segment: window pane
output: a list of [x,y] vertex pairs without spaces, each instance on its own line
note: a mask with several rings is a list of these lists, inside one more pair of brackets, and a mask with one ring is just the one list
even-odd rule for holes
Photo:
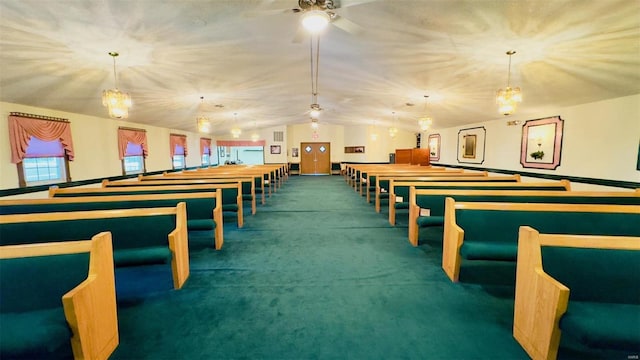
[[210,158],[208,154],[203,154],[202,157],[202,165],[209,165]]
[[27,158],[23,160],[22,164],[25,180],[28,185],[42,185],[66,181],[66,171],[64,158],[60,157],[44,157],[42,158]]
[[143,172],[144,166],[143,160],[143,156],[126,156],[123,160],[124,162],[125,174],[132,174],[139,173]]

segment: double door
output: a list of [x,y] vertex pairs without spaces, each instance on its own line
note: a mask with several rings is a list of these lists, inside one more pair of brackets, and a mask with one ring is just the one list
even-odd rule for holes
[[331,175],[330,147],[330,143],[326,142],[305,142],[300,144],[301,161],[300,162],[300,175]]

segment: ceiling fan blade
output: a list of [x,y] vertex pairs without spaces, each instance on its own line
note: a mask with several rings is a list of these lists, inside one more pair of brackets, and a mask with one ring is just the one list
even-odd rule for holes
[[331,22],[335,26],[351,34],[357,35],[364,32],[364,28],[349,20],[341,16],[337,15]]
[[300,25],[297,28],[295,35],[292,41],[294,43],[299,44],[297,43],[302,43],[308,36],[308,35],[304,28]]
[[363,4],[377,1],[379,0],[333,0],[334,6],[336,8],[342,8],[360,5]]

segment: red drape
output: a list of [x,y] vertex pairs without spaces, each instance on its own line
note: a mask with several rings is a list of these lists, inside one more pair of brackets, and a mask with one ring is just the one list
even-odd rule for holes
[[209,138],[200,138],[200,153],[201,157],[204,153],[204,150],[205,148],[209,148],[209,154],[211,154],[211,139]]
[[229,147],[236,146],[264,146],[265,144],[265,140],[254,141],[250,140],[219,140],[216,142],[218,147],[219,146],[231,146]]
[[130,142],[134,144],[141,145],[143,152],[143,156],[145,159],[148,155],[148,149],[146,133],[145,131],[141,130],[118,128],[118,140],[119,154],[120,160],[124,159],[126,153],[127,147],[127,143]]
[[11,149],[11,162],[15,164],[19,163],[24,159],[31,135],[41,140],[48,141],[59,140],[61,143],[70,161],[74,158],[73,144],[70,126],[70,122],[43,120],[9,115],[9,137]]
[[175,154],[176,145],[181,145],[184,149],[184,156],[188,155],[187,144],[187,140],[186,135],[174,134],[170,134],[170,154],[172,159]]

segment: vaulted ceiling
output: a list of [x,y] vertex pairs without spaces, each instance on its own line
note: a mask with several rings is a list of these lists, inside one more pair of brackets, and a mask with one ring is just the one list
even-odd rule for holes
[[[506,86],[509,59],[505,52],[512,49],[511,85],[522,87],[524,100],[517,111],[520,115],[556,112],[562,107],[640,93],[640,0],[333,0],[338,17],[320,37],[318,101],[323,109],[319,123],[389,125],[395,111],[399,127],[417,131],[416,119],[428,113],[437,129],[500,118],[495,103],[495,91]],[[239,125],[249,129],[308,122],[311,99],[310,48],[309,38],[296,42],[301,14],[292,10],[298,7],[298,0],[59,0],[0,0],[0,101],[23,104],[107,118],[107,111],[101,104],[101,91],[114,87],[113,61],[108,52],[120,52],[116,63],[119,89],[130,92],[133,102],[129,121],[196,132],[196,116],[204,112],[214,123],[213,134],[229,134],[235,111]]]

